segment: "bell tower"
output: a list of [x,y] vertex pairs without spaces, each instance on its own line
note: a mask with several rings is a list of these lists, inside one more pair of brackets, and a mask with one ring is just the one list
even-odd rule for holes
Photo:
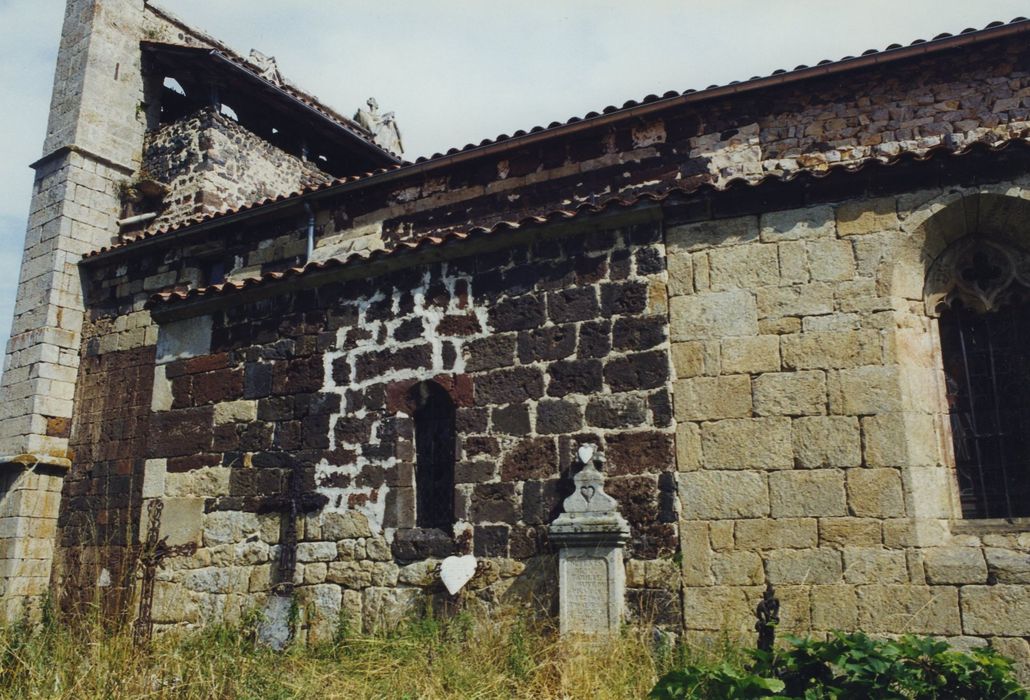
[[68,447],[84,311],[78,262],[84,254],[109,244],[116,238],[120,185],[131,178],[139,167],[145,126],[140,41],[143,37],[145,0],[67,0],[47,132],[41,159],[34,163],[35,178],[13,322],[0,389],[0,621],[36,614],[39,600],[49,585],[63,478],[73,459]]

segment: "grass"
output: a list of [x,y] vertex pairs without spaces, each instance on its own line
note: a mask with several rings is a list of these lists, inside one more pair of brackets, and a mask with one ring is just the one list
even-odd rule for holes
[[253,644],[254,623],[236,627],[212,627],[191,633],[158,635],[148,650],[134,650],[128,630],[108,630],[96,620],[67,625],[48,620],[34,628],[19,626],[0,628],[0,698],[46,698],[91,699],[152,698],[199,699],[376,698],[403,699],[588,698],[592,700],[645,697],[661,674],[684,660],[689,650],[655,643],[648,632],[630,631],[603,643],[587,644],[558,639],[549,625],[529,621],[511,611],[486,616],[464,613],[445,619],[414,619],[390,634],[348,634],[343,623],[334,642],[313,646],[294,645],[280,653]]

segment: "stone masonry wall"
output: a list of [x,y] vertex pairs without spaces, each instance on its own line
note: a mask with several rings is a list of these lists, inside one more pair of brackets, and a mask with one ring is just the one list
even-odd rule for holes
[[[196,623],[218,613],[232,619],[248,608],[262,605],[277,578],[284,493],[294,467],[303,470],[300,502],[307,513],[300,528],[294,579],[301,602],[314,605],[313,634],[328,635],[342,610],[368,627],[391,622],[440,591],[431,566],[451,552],[471,552],[487,561],[486,576],[475,584],[480,600],[551,598],[555,586],[545,527],[559,512],[574,446],[580,441],[597,441],[609,455],[609,491],[631,524],[629,602],[635,615],[674,625],[680,620],[678,576],[672,560],[677,544],[663,256],[659,227],[653,223],[556,239],[545,234],[531,244],[403,270],[379,278],[324,285],[161,326],[144,496],[165,498],[165,528],[174,541],[195,541],[201,549],[161,574],[154,610],[159,623]],[[438,381],[456,402],[460,455],[456,468],[456,525],[452,533],[415,529],[413,426],[408,391],[423,380]]]
[[750,634],[753,608],[766,583],[774,584],[783,602],[781,630],[802,633],[852,629],[889,634],[912,632],[943,636],[961,645],[992,644],[1030,670],[1030,581],[1025,524],[960,519],[936,320],[927,315],[923,295],[926,269],[947,243],[963,235],[1024,235],[1027,182],[992,187],[922,191],[908,195],[672,226],[667,231],[671,330],[682,532],[685,628],[693,635]]
[[332,178],[313,165],[282,151],[238,124],[228,116],[206,109],[188,118],[164,126],[147,134],[142,169],[146,176],[166,184],[171,192],[159,217],[147,225],[154,229],[172,226],[199,215],[213,213],[326,182]]

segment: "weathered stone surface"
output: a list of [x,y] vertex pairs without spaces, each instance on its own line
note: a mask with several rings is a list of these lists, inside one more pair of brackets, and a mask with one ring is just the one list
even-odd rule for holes
[[908,466],[915,465],[926,466],[938,464],[937,448],[938,438],[935,428],[933,416],[913,413],[886,413],[864,417],[862,423],[866,464],[870,466]]
[[705,351],[703,341],[673,343],[671,350],[672,362],[677,378],[682,379],[699,376],[705,373]]
[[710,469],[790,469],[793,464],[791,445],[790,420],[786,418],[759,418],[755,419],[731,419],[702,424],[701,442],[704,466]]
[[701,431],[699,426],[694,423],[681,422],[677,427],[675,440],[676,444],[676,453],[677,469],[681,471],[687,471],[700,468],[702,464],[701,439]]
[[693,266],[690,254],[678,251],[670,252],[667,259],[668,281],[669,296],[676,296],[694,293],[693,274]]
[[818,544],[818,534],[817,521],[813,518],[784,518],[780,519],[740,520],[735,526],[735,541],[737,548],[767,550],[782,548],[815,548]]
[[[712,554],[709,542],[708,527],[707,523],[695,521],[684,521],[680,527],[680,544],[682,555],[682,562],[681,573],[683,585],[688,586],[710,586],[713,581],[711,569]],[[639,585],[627,580],[627,586]]]
[[785,316],[799,316],[825,314],[831,313],[834,309],[833,286],[828,283],[818,283],[794,285],[786,287],[776,286],[763,287],[756,290],[756,309],[758,318],[775,318]]
[[923,550],[924,566],[927,582],[934,585],[943,584],[974,584],[987,582],[988,571],[983,552],[979,547],[934,547]]
[[752,407],[751,379],[746,375],[731,375],[718,377],[698,377],[677,381],[674,386],[675,412],[679,420],[713,420],[742,417],[750,415]]
[[826,281],[840,281],[852,279],[855,274],[855,261],[854,252],[850,241],[846,240],[823,239],[810,241],[806,243],[809,271],[813,280]]
[[726,634],[746,632],[752,634],[754,619],[745,588],[734,586],[713,586],[709,587],[686,587],[683,593],[684,601],[683,605],[685,626],[693,630],[711,630]]
[[845,581],[852,584],[875,584],[904,583],[908,581],[908,573],[905,552],[874,547],[845,546],[843,550]]
[[1030,636],[1030,587],[1019,585],[998,584],[991,586],[964,586],[961,591],[963,630],[966,634],[990,636]]
[[861,447],[861,434],[858,419],[853,417],[800,417],[792,422],[792,440],[795,462],[795,466],[803,468],[836,467],[852,467],[859,466],[862,460]]
[[[859,627],[868,633],[895,633],[899,630],[919,634],[959,634],[963,632],[959,606],[958,588],[942,586],[926,586],[895,584],[881,585],[877,584],[857,587],[859,606]],[[970,633],[970,626],[967,622],[965,631]]]
[[762,374],[753,380],[754,411],[756,415],[777,416],[783,415],[790,416],[817,415],[826,413],[826,389],[824,373],[819,370]]
[[840,236],[866,235],[897,229],[899,225],[896,203],[893,198],[886,197],[878,199],[850,202],[840,205],[837,209],[837,231]]
[[687,520],[708,519],[757,518],[768,516],[769,512],[769,493],[764,475],[750,472],[700,470],[678,474],[680,498],[683,515]]
[[421,590],[410,588],[390,588],[372,587],[364,590],[362,594],[362,618],[363,626],[366,631],[389,630],[396,628],[402,621],[412,618],[418,614],[423,604],[423,598]]
[[811,618],[813,630],[852,630],[856,628],[858,623],[858,611],[857,596],[855,587],[848,585],[817,585],[811,587]]
[[769,582],[775,584],[832,584],[842,582],[842,568],[840,551],[831,549],[822,548],[818,549],[781,549],[769,551],[766,555],[766,563]]
[[987,547],[984,551],[990,576],[999,583],[1006,584],[1023,584],[1030,583],[1030,553],[992,547]]
[[695,294],[690,296],[674,297],[670,300],[670,320],[671,334],[673,342],[706,339],[720,339],[730,336],[750,336],[758,334],[756,309],[754,296],[746,291],[710,292]]
[[752,337],[728,338],[721,341],[721,358],[722,372],[727,374],[746,373],[754,374],[765,372],[777,372],[780,368],[780,362],[779,337],[774,335],[764,335]]
[[477,401],[487,404],[502,404],[522,402],[527,400],[540,398],[543,394],[543,377],[538,368],[520,367],[511,369],[501,370],[475,377],[475,389]]
[[896,412],[901,408],[900,384],[897,369],[893,367],[866,366],[852,369],[845,369],[828,373],[827,384],[831,412],[840,415],[869,415]]
[[553,400],[555,401],[540,401],[537,405],[537,411],[535,429],[538,434],[567,434],[574,433],[582,427],[583,421],[583,411],[579,404],[571,401]]
[[798,210],[790,210],[765,213],[760,217],[760,240],[773,242],[826,237],[833,238],[836,234],[836,223],[833,208],[828,206],[821,206]]
[[882,340],[878,331],[872,330],[848,330],[844,331],[820,331],[786,335],[781,337],[781,348],[784,367],[788,369],[840,369],[879,364],[881,360],[881,350]]
[[815,470],[775,472],[769,475],[771,510],[773,517],[785,517],[842,516],[847,514],[844,484],[844,473],[838,470],[820,469]]
[[847,474],[848,506],[851,514],[858,517],[896,518],[905,516],[904,496],[901,478],[897,469],[848,469]]
[[989,645],[999,653],[1013,661],[1016,672],[1019,678],[1024,679],[1030,676],[1030,644],[1026,639],[1017,637],[992,637]]
[[857,518],[846,517],[842,518],[820,518],[819,523],[819,544],[842,547],[846,546],[865,547],[877,547],[883,542],[881,521],[873,518]]
[[756,240],[759,234],[757,217],[748,216],[735,218],[693,223],[669,228],[666,234],[670,255],[679,254],[683,251],[691,251],[704,249],[713,246],[735,245]]
[[743,586],[762,585],[765,580],[765,572],[762,559],[757,553],[745,551],[738,551],[734,552],[718,553],[713,555],[711,565],[712,576],[716,585],[739,585]]
[[779,263],[776,245],[749,245],[710,250],[708,255],[710,284],[712,290],[719,291],[734,289],[749,289],[758,286],[777,284],[779,280]]
[[310,586],[301,586],[296,589],[297,599],[301,609],[305,611],[307,615],[306,623],[308,643],[330,642],[334,637],[340,618],[342,598],[342,593],[340,587],[335,585],[314,585]]

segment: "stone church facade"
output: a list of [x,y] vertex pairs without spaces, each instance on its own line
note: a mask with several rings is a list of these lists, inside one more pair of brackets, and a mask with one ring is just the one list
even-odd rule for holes
[[[697,92],[669,93],[407,163],[377,145],[370,132],[290,84],[260,54],[247,60],[144,0],[69,0],[44,159],[39,161],[14,326],[3,377],[0,588],[6,618],[34,613],[45,595],[66,609],[95,601],[111,616],[137,617],[143,597],[158,628],[233,620],[286,594],[299,603],[310,640],[330,635],[341,615],[372,629],[445,599],[435,566],[452,554],[473,554],[481,564],[467,599],[554,613],[558,571],[547,531],[570,492],[576,446],[593,442],[605,456],[605,487],[630,525],[625,571],[627,619],[701,638],[750,633],[754,607],[768,583],[780,595],[784,630],[819,635],[835,629],[933,634],[967,645],[987,643],[1030,665],[1030,445],[1025,444],[1030,226],[1030,21],[1020,20]],[[141,582],[139,559],[158,536],[173,548]]]

